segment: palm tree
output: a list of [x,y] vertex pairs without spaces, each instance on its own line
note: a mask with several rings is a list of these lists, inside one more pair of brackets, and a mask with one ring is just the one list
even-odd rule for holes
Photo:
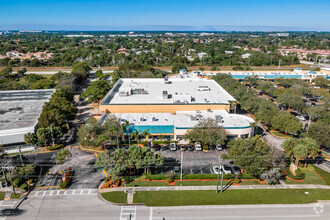
[[129,125],[130,125],[129,121],[125,120],[123,124],[123,128],[127,130],[129,143],[129,148],[130,146],[130,134]]
[[135,140],[137,140],[139,146],[139,140],[140,138],[139,137],[141,133],[142,132],[136,129],[134,129],[134,131],[132,133],[133,136],[135,136]]
[[146,131],[145,129],[142,133],[142,134],[146,139],[148,142],[148,136],[150,135],[149,130],[148,128]]

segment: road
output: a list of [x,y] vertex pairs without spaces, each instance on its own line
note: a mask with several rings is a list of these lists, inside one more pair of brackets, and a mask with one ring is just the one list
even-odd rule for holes
[[47,219],[92,219],[125,220],[129,219],[129,215],[132,214],[131,220],[192,220],[237,219],[291,219],[313,219],[330,219],[330,203],[307,204],[297,205],[236,205],[214,206],[192,206],[170,207],[159,207],[133,206],[125,206],[113,205],[105,202],[96,195],[62,195],[58,196],[51,196],[31,197],[24,201],[20,207],[22,213],[16,216],[8,217],[5,219],[32,219],[36,220]]

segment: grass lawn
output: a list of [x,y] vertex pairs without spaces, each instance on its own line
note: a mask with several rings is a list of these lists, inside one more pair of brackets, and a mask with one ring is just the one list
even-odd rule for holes
[[0,200],[4,200],[5,194],[5,192],[0,192]]
[[[222,193],[217,194],[213,191],[160,191],[136,192],[134,196],[134,203],[143,203],[148,206],[172,206],[195,205],[205,205],[252,204],[291,204],[312,203],[318,200],[328,200],[329,196],[330,190],[326,189],[260,189],[246,190],[240,189],[242,190],[228,190]],[[306,191],[310,194],[305,194]]]
[[309,167],[303,168],[299,168],[304,174],[305,172],[305,177],[304,181],[300,182],[297,182],[287,179],[285,181],[286,184],[315,184],[326,185],[326,182],[321,179],[314,171],[314,167],[311,165],[307,166]]
[[126,203],[127,199],[127,194],[125,192],[119,191],[117,192],[111,192],[101,193],[101,196],[106,200],[110,202],[123,204]]
[[241,180],[240,185],[260,185],[260,184],[257,180],[253,180],[251,181],[242,181]]
[[[183,181],[177,182],[176,181],[175,186],[181,186],[179,185],[186,186],[204,186],[217,185],[217,180],[213,180],[215,181]],[[223,185],[225,185],[230,181],[223,181]],[[219,181],[219,187],[221,183],[221,178]]]
[[19,194],[15,194],[15,196],[12,192],[10,198],[11,199],[19,199],[20,197],[20,195]]
[[146,181],[134,181],[129,183],[128,183],[125,185],[130,187],[137,186],[135,187],[145,186],[156,186],[154,187],[163,186],[169,186],[168,184],[164,182],[160,182]]
[[330,185],[330,173],[327,173],[329,172],[323,170],[319,168],[314,166],[315,171],[325,180],[327,185]]

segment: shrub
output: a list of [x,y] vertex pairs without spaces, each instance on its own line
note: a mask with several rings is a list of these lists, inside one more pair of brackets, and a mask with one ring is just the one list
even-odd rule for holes
[[301,170],[300,169],[296,169],[295,173],[296,175],[294,176],[298,177],[301,177],[303,174]]
[[22,179],[20,178],[15,178],[13,182],[13,186],[16,188],[18,188],[22,183]]
[[279,181],[282,175],[281,174],[279,170],[279,168],[274,168],[268,171],[264,171],[266,172],[262,173],[260,177],[263,179],[265,179],[266,183],[272,185],[272,184],[276,184],[280,182]]
[[48,150],[53,151],[57,150],[63,147],[63,144],[55,144],[57,145],[48,147]]
[[301,180],[305,178],[305,174],[303,173],[302,172],[301,176],[297,177],[299,176],[295,176],[289,171],[287,171],[287,176],[291,178],[292,179],[297,180]]
[[22,190],[27,191],[28,189],[28,185],[25,183],[23,183],[20,187]]
[[167,177],[163,174],[157,174],[151,175],[153,174],[147,174],[147,179],[152,180],[165,180],[166,178]]
[[30,185],[35,181],[33,179],[29,179],[27,182],[28,185]]
[[207,145],[203,145],[203,150],[209,150],[209,146]]
[[107,176],[104,180],[105,184],[106,183],[110,180],[109,179]]
[[173,178],[166,178],[166,180],[168,183],[172,183],[174,181]]
[[238,178],[235,178],[233,181],[234,184],[238,184],[242,181]]
[[121,180],[120,179],[115,182],[115,186],[118,187],[121,185]]
[[68,187],[69,183],[69,181],[64,181],[66,182],[61,181],[60,186],[59,184],[60,189],[66,189]]

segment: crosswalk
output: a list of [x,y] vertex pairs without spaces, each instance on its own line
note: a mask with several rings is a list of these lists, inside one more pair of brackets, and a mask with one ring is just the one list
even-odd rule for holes
[[136,218],[136,216],[137,206],[123,206],[121,207],[120,220],[135,220]]
[[70,190],[55,190],[37,191],[32,191],[29,195],[28,197],[40,197],[59,196],[80,196],[93,195],[97,195],[97,189],[74,189]]

